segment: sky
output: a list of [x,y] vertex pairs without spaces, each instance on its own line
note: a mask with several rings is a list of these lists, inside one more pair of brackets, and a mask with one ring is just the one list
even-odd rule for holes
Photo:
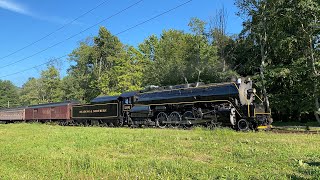
[[80,42],[85,40],[88,37],[92,37],[98,34],[99,27],[104,26],[112,33],[117,35],[122,43],[134,46],[136,46],[149,36],[154,34],[159,36],[163,30],[176,29],[189,32],[188,23],[192,17],[196,17],[206,21],[208,21],[214,17],[217,11],[223,7],[226,9],[228,15],[227,24],[227,33],[230,35],[239,33],[242,28],[242,19],[235,14],[238,10],[234,4],[234,0],[194,0],[176,9],[122,33],[121,32],[179,5],[189,1],[189,0],[93,0],[57,0],[53,1],[31,0],[0,0],[0,80],[11,80],[16,86],[20,87],[31,77],[39,77],[42,70],[46,69],[46,62],[61,57],[56,63],[61,72],[61,77],[65,76],[68,67],[73,63],[67,60],[67,55],[77,48]]

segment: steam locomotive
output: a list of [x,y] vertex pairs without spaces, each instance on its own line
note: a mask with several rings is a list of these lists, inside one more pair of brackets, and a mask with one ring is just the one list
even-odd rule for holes
[[77,124],[78,125],[125,126],[152,126],[161,128],[170,127],[189,127],[197,125],[213,127],[220,126],[227,126],[241,131],[254,130],[262,128],[269,128],[272,121],[270,112],[266,112],[262,104],[262,100],[257,96],[251,80],[249,79],[241,79],[236,82],[221,83],[204,85],[199,83],[162,87],[150,86],[148,90],[136,92],[125,92],[118,96],[104,96],[95,98],[88,104],[81,104],[75,101],[71,101],[59,103],[51,103],[11,109],[4,109],[0,110],[0,123],[39,121],[44,122],[53,121],[58,122],[63,125]]

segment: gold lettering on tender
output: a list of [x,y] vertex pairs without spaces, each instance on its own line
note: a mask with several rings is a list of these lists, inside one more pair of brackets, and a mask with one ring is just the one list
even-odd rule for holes
[[80,114],[89,113],[102,113],[107,112],[107,109],[97,109],[93,110],[83,110],[79,111]]

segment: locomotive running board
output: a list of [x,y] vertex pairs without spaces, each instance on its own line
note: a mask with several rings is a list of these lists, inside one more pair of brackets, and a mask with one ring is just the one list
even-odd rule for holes
[[200,124],[210,122],[213,120],[205,120],[201,119],[203,120],[195,120],[179,121],[162,121],[162,123],[169,124],[180,124],[185,125]]

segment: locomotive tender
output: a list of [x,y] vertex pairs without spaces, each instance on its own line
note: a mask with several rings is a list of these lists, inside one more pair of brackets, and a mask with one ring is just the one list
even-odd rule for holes
[[195,125],[202,125],[211,127],[222,126],[227,126],[238,130],[245,131],[251,129],[266,128],[270,127],[271,121],[271,113],[266,111],[256,100],[261,100],[256,94],[250,79],[247,80],[243,79],[241,81],[233,82],[202,85],[198,83],[157,88],[150,91],[130,92],[123,93],[118,96],[104,96],[95,98],[88,104],[80,104],[77,102],[71,102],[53,103],[31,106],[23,108],[8,109],[0,110],[0,122],[6,123],[20,121],[39,121],[43,122],[52,121],[56,121],[64,125],[71,124],[92,125],[115,126],[121,126],[125,125],[132,126],[154,126],[162,128],[167,127],[189,127]]

